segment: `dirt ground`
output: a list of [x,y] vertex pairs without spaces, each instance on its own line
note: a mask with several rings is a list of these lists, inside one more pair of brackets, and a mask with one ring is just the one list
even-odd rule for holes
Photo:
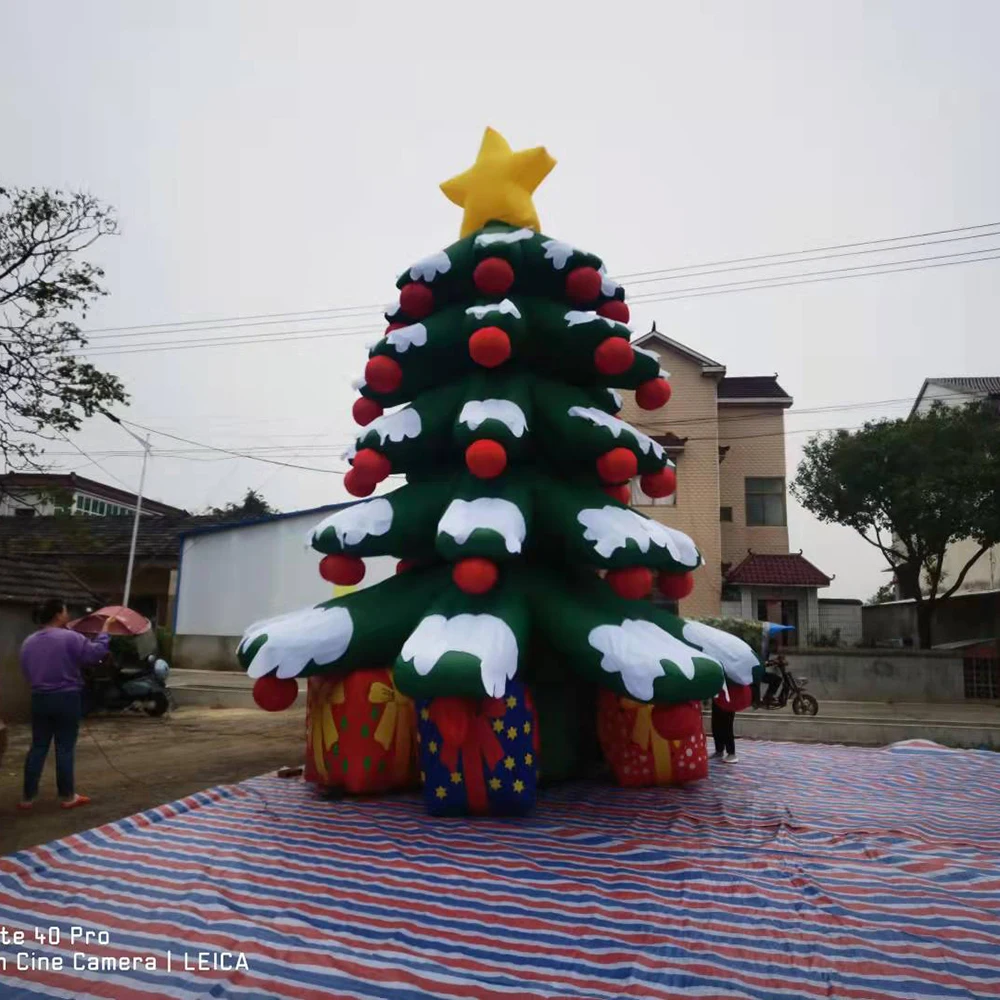
[[81,727],[76,754],[76,790],[93,798],[91,805],[73,810],[60,810],[55,788],[54,748],[50,749],[39,797],[30,813],[16,811],[21,792],[23,760],[31,737],[28,725],[10,726],[9,745],[0,766],[0,855],[43,843],[135,813],[215,785],[237,782],[284,766],[301,764],[304,750],[304,710],[268,713],[255,709],[180,708],[159,720],[130,714],[88,718]]

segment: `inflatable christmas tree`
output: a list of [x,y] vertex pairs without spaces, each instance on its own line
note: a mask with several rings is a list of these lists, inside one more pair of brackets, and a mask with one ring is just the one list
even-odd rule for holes
[[[386,334],[371,351],[352,414],[361,429],[344,486],[362,501],[332,513],[309,536],[327,580],[347,586],[363,579],[365,557],[391,555],[401,560],[395,578],[248,629],[238,650],[264,708],[284,707],[295,699],[296,677],[309,677],[308,777],[359,792],[404,787],[420,775],[430,811],[516,813],[531,807],[537,778],[572,774],[592,724],[619,781],[628,784],[674,784],[705,775],[706,760],[699,703],[732,684],[749,684],[756,657],[739,639],[701,623],[681,620],[649,600],[654,585],[673,598],[686,596],[702,557],[689,537],[630,508],[630,481],[639,476],[644,493],[658,498],[674,491],[674,470],[661,445],[617,417],[623,402],[616,389],[633,390],[639,407],[656,410],[669,400],[670,388],[654,354],[631,346],[624,292],[594,255],[540,233],[531,194],[555,164],[543,147],[514,153],[500,135],[488,129],[474,166],[441,187],[464,211],[460,241],[408,267],[398,280],[399,300],[388,310]],[[391,472],[405,476],[405,484],[383,496],[370,496]]]

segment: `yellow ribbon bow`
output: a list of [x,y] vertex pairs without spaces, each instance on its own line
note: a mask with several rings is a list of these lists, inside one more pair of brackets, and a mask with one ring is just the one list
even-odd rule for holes
[[325,780],[329,780],[329,774],[325,764],[325,753],[340,740],[333,712],[333,706],[345,703],[344,681],[337,681],[331,685],[328,681],[318,685],[310,700],[310,740],[317,772]]
[[657,785],[669,783],[672,773],[669,739],[662,737],[657,731],[653,723],[652,716],[655,705],[635,701],[627,698],[620,698],[621,709],[636,711],[636,715],[631,736],[632,741],[645,751],[652,750]]
[[387,751],[395,744],[395,754],[393,764],[393,773],[398,778],[405,778],[411,766],[415,741],[415,710],[413,701],[399,692],[391,682],[388,684],[376,681],[372,683],[369,693],[369,703],[384,706],[382,715],[373,735],[375,740]]

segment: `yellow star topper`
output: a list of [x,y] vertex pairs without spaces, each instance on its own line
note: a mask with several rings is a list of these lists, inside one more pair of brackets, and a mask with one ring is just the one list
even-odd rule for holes
[[505,138],[489,126],[485,132],[475,164],[464,172],[441,184],[441,189],[448,199],[465,210],[460,235],[464,238],[493,220],[539,231],[540,225],[531,195],[557,163],[542,146],[513,153]]

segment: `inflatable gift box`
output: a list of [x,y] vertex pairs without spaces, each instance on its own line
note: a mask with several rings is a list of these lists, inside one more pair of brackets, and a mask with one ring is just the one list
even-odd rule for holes
[[539,738],[536,712],[527,689],[518,681],[509,681],[503,698],[483,698],[440,697],[419,703],[419,758],[426,806],[431,815],[516,815],[525,813],[534,805],[539,768],[538,754]]
[[413,787],[416,782],[415,740],[416,736],[415,709],[412,700],[397,692],[390,669],[356,670],[341,679],[313,677],[308,680],[306,779],[322,786],[343,788],[350,793],[363,794]]
[[625,786],[679,785],[706,777],[708,773],[707,753],[700,705],[696,701],[677,705],[660,705],[643,703],[602,690],[598,702],[598,735],[603,750],[618,783]]

